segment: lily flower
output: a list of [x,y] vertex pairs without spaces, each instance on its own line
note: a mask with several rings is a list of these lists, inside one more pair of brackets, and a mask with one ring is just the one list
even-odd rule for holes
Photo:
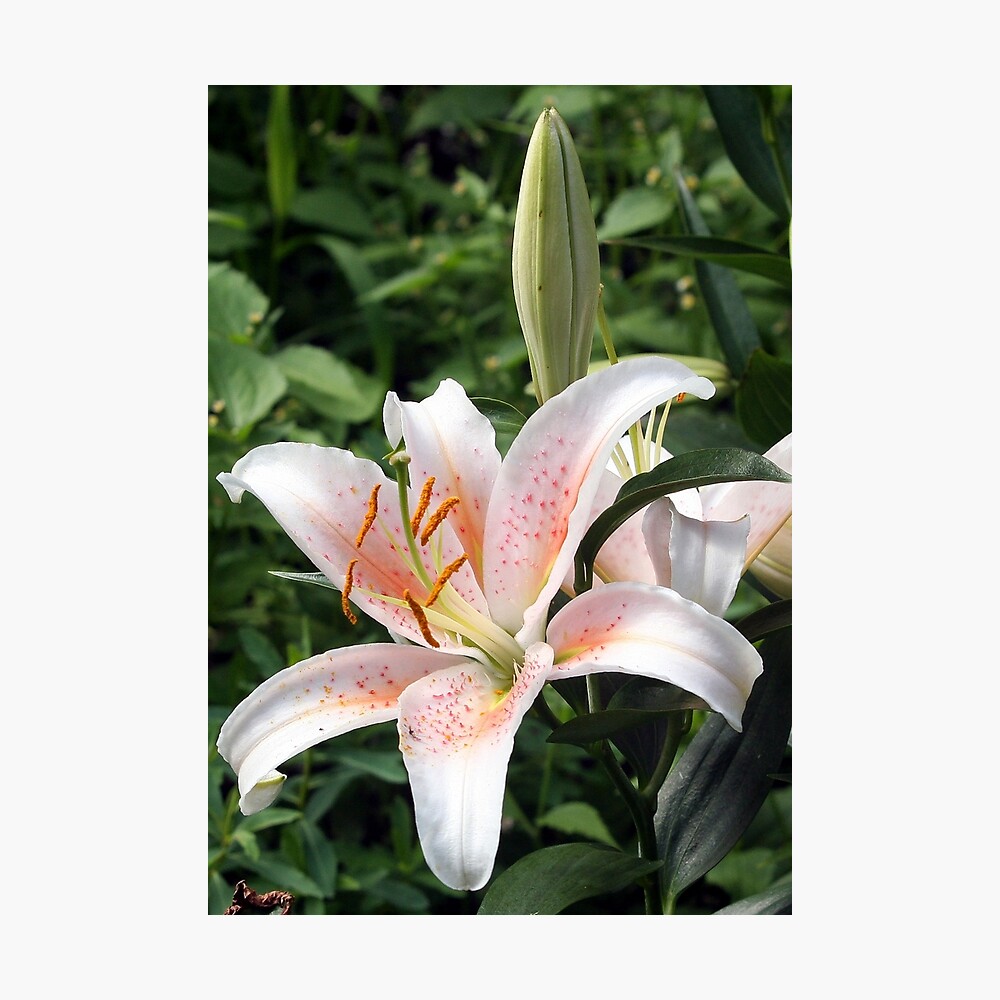
[[665,358],[630,361],[576,382],[541,406],[526,422],[502,462],[489,424],[455,381],[447,380],[424,402],[402,402],[390,391],[383,412],[387,438],[406,447],[395,456],[396,484],[375,463],[339,449],[290,442],[257,447],[218,477],[235,503],[248,491],[260,499],[293,540],[341,593],[344,613],[353,621],[356,607],[387,627],[394,641],[334,649],[287,668],[266,681],[237,707],[220,730],[219,751],[238,775],[241,810],[248,815],[272,803],[282,787],[278,765],[313,745],[363,726],[396,719],[424,858],[439,880],[456,889],[481,889],[491,875],[499,840],[506,771],[518,725],[547,681],[612,670],[669,681],[697,695],[739,731],[747,697],[763,666],[755,649],[732,626],[669,589],[646,583],[616,582],[578,596],[546,622],[550,602],[562,584],[584,532],[603,470],[620,435],[645,412],[683,391],[707,398],[715,391],[708,380]]

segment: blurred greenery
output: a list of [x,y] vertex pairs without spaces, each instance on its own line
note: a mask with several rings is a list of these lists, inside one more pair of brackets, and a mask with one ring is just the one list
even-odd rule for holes
[[[762,452],[791,429],[791,300],[789,264],[791,89],[787,87],[505,86],[222,86],[209,88],[208,168],[209,774],[209,913],[223,913],[240,878],[260,892],[281,888],[295,895],[294,913],[476,913],[487,890],[466,894],[443,887],[423,863],[394,725],[370,727],[316,747],[287,763],[288,779],[276,805],[253,817],[240,816],[233,774],[214,749],[220,724],[241,700],[276,670],[329,648],[386,638],[381,628],[364,619],[350,627],[331,590],[268,574],[312,569],[258,501],[232,504],[214,478],[255,445],[283,440],[335,445],[380,462],[386,450],[380,411],[386,390],[421,399],[445,376],[459,380],[471,396],[495,399],[503,448],[518,420],[536,407],[511,288],[511,247],[515,205],[528,136],[543,105],[555,104],[573,134],[589,187],[601,244],[604,303],[619,355],[648,352],[695,356],[727,366],[734,391],[674,407],[665,439],[670,451],[736,446]],[[531,715],[519,730],[509,773],[496,877],[530,851],[583,841],[635,852],[635,831],[618,795],[582,748],[545,742],[551,728]],[[771,791],[757,817],[727,857],[681,895],[678,912],[708,913],[767,889],[791,871],[790,786]],[[633,889],[571,903],[565,913],[642,912],[642,892]],[[743,582],[728,616],[735,621],[769,602],[749,578]],[[573,714],[557,692],[547,690],[546,700],[563,722]]]

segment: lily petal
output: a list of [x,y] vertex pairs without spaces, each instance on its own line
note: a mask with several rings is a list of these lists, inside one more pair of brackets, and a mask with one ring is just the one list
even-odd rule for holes
[[656,584],[673,590],[700,605],[712,614],[722,616],[731,603],[743,572],[750,518],[745,515],[737,521],[706,521],[680,513],[670,497],[663,497],[648,506],[642,521],[642,531],[649,554],[656,572]]
[[[745,514],[750,514],[751,524],[744,567],[749,566],[790,516],[792,511],[792,485],[788,483],[760,482],[720,484],[702,489],[704,518],[714,520],[734,520]],[[766,452],[765,456],[790,475],[792,471],[792,435],[789,434]]]
[[621,434],[644,413],[682,391],[707,399],[715,392],[711,382],[679,363],[662,357],[626,360],[576,382],[544,404],[525,423],[503,461],[487,515],[484,549],[484,591],[494,620],[526,646],[541,637],[548,604],[561,585],[590,519],[592,503],[611,453]]
[[[247,490],[260,499],[290,537],[338,589],[343,589],[349,563],[354,559],[352,601],[387,628],[423,645],[427,643],[407,606],[384,600],[379,594],[400,598],[407,588],[419,601],[426,597],[428,589],[406,565],[398,553],[406,551],[396,484],[387,478],[377,464],[340,449],[297,443],[281,443],[256,447],[234,465],[232,473],[223,473],[216,477],[236,503]],[[450,581],[468,603],[485,613],[486,603],[471,568],[464,564]],[[392,528],[387,534],[378,523],[368,532],[360,549],[355,544],[365,518],[373,486],[382,486],[378,499],[379,519]],[[458,558],[463,551],[447,522],[439,527],[444,562]],[[442,649],[462,647],[439,630],[436,634]],[[431,580],[438,576],[428,551],[421,554]]]
[[418,492],[429,476],[435,477],[430,509],[435,509],[446,497],[457,496],[461,502],[448,516],[448,521],[468,555],[477,578],[482,581],[482,544],[490,495],[501,464],[492,424],[470,401],[463,387],[453,380],[445,378],[432,396],[420,402],[401,402],[394,392],[388,393],[383,413],[387,436],[392,442],[394,434],[402,436],[411,459],[409,468],[411,487]]
[[247,816],[268,806],[279,793],[283,777],[275,768],[296,754],[326,740],[358,728],[399,717],[398,697],[409,684],[444,667],[451,667],[457,662],[455,656],[416,646],[377,643],[338,649],[311,657],[272,676],[240,703],[222,726],[218,742],[219,752],[238,775],[241,809]]
[[457,664],[453,657],[448,666],[409,686],[400,697],[400,745],[412,789],[417,832],[429,867],[440,880],[454,889],[480,889],[490,878],[498,847],[507,767],[519,723],[548,678],[552,662],[552,649],[542,642],[527,649],[524,667],[507,693],[476,663]]
[[[600,550],[595,561],[594,569],[596,577],[614,580],[653,583],[657,581],[653,563],[644,543],[643,530],[643,512],[639,511],[628,519],[607,540]],[[615,474],[607,470],[602,474],[599,487],[592,504],[590,523],[613,503],[624,481]],[[572,564],[568,570],[569,575],[573,573]]]
[[758,652],[734,627],[671,590],[637,583],[611,583],[576,597],[553,617],[547,629],[547,640],[556,652],[551,679],[607,671],[641,675],[672,683],[698,696],[723,715],[735,731],[741,731],[741,717],[753,684],[764,668]]

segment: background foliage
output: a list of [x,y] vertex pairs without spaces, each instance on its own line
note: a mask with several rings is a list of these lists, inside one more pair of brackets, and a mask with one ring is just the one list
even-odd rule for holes
[[[300,913],[476,913],[486,893],[459,893],[442,886],[423,863],[394,726],[368,728],[310,750],[288,764],[289,778],[276,805],[253,817],[240,816],[232,773],[213,749],[222,720],[258,683],[283,667],[325,649],[385,637],[371,621],[348,625],[332,592],[268,574],[312,569],[259,503],[231,504],[214,478],[255,445],[290,439],[343,447],[378,461],[386,452],[380,405],[388,388],[405,398],[422,399],[446,376],[460,380],[470,395],[505,400],[527,414],[535,406],[511,288],[510,257],[515,204],[528,135],[542,107],[553,102],[571,129],[586,174],[600,237],[605,304],[619,354],[656,352],[712,359],[718,394],[711,402],[684,403],[672,412],[665,443],[675,454],[706,447],[738,446],[762,452],[791,429],[791,301],[788,235],[791,210],[790,87],[248,87],[226,86],[209,89],[208,483],[209,531],[209,912],[222,913],[241,878],[258,890],[290,890]],[[550,729],[529,715],[518,734],[510,769],[496,876],[533,849],[585,843],[635,850],[632,826],[620,799],[580,747],[545,741]],[[725,858],[681,891],[677,912],[710,913],[775,888],[791,870],[791,780],[785,773]],[[642,912],[642,896],[634,885],[609,885],[603,895],[565,902],[564,912]],[[734,621],[767,604],[770,597],[745,580],[729,613]],[[705,720],[697,712],[690,740]]]

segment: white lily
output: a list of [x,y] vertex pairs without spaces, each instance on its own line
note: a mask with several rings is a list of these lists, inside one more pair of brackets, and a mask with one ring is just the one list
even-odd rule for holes
[[[765,546],[769,554],[787,531],[787,550],[783,550],[790,583],[790,528],[792,508],[792,484],[763,481],[721,483],[664,496],[628,520],[603,546],[594,567],[604,581],[627,579],[654,583],[677,592],[721,617],[733,599],[740,578],[749,568],[759,569]],[[633,472],[619,461],[614,470],[606,470],[592,510],[592,518],[612,503],[624,480]],[[765,453],[766,457],[790,475],[792,471],[792,437],[790,433]],[[667,451],[649,443],[640,453],[645,470],[671,457]]]
[[708,399],[712,384],[675,361],[652,359],[627,362],[574,383],[531,415],[501,462],[491,426],[456,383],[446,379],[432,396],[419,404],[387,395],[383,418],[391,444],[405,443],[411,488],[391,482],[376,464],[339,449],[288,443],[257,447],[218,478],[236,503],[247,490],[258,497],[313,563],[342,591],[344,612],[353,618],[349,600],[389,629],[396,642],[365,644],[322,653],[277,673],[241,703],[222,727],[218,749],[237,773],[243,813],[257,812],[276,798],[283,779],[276,766],[317,743],[363,726],[396,718],[414,801],[417,829],[428,865],[441,881],[454,888],[479,889],[489,880],[498,846],[506,771],[517,727],[546,681],[612,670],[666,680],[696,694],[738,730],[745,703],[762,665],[756,650],[730,625],[670,590],[646,583],[616,582],[576,597],[546,624],[549,603],[561,585],[584,532],[603,471],[620,434],[644,413],[683,391]]

